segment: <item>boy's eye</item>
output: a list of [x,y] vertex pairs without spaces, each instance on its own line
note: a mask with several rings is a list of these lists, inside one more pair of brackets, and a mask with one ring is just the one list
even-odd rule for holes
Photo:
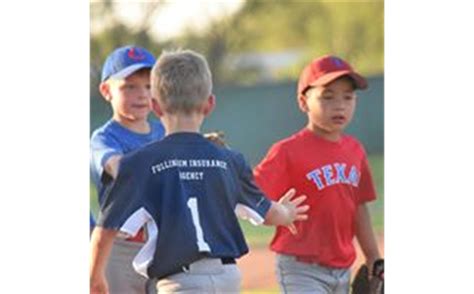
[[344,99],[349,101],[354,99],[354,95],[350,94],[351,95],[346,95],[345,94]]
[[328,94],[322,96],[323,101],[324,100],[329,100],[333,99],[333,95],[326,95]]

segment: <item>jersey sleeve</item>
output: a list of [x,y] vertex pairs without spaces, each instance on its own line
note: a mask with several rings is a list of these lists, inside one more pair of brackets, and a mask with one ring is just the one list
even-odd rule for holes
[[143,183],[139,180],[144,178],[141,174],[139,170],[131,165],[129,161],[124,160],[125,158],[121,160],[119,172],[116,179],[107,187],[97,223],[98,226],[108,229],[118,230],[128,235],[135,235],[143,225],[148,221],[149,215],[145,208],[144,197],[142,191]]
[[376,199],[376,192],[369,163],[364,151],[364,154],[361,165],[361,173],[360,180],[357,193],[357,198],[360,205],[366,202],[372,201]]
[[262,161],[255,167],[254,172],[255,179],[257,184],[269,198],[276,201],[291,188],[289,184],[288,173],[287,155],[282,145],[280,144],[275,144],[270,149]]
[[236,155],[237,164],[239,168],[239,176],[242,192],[239,196],[237,205],[235,211],[238,216],[243,219],[248,219],[253,225],[258,225],[263,223],[266,215],[271,206],[271,202],[260,189],[259,189],[254,180],[253,174],[251,169],[241,154]]
[[123,155],[122,148],[120,144],[116,139],[111,136],[109,136],[104,132],[92,135],[91,142],[91,148],[90,152],[91,160],[91,168],[92,172],[96,174],[99,179],[101,179],[103,175],[104,170],[104,166],[107,161],[111,156],[116,155]]

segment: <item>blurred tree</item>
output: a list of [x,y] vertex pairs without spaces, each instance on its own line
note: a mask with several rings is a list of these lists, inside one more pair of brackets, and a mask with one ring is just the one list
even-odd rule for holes
[[91,3],[91,25],[102,25],[101,33],[91,34],[91,66],[99,69],[105,57],[113,48],[129,43],[133,43],[149,48],[191,48],[204,54],[208,59],[216,85],[231,83],[255,83],[259,78],[259,68],[257,64],[242,68],[229,66],[229,57],[245,53],[259,53],[283,51],[298,49],[303,53],[300,59],[287,68],[279,69],[274,75],[283,80],[296,79],[304,65],[317,56],[332,53],[348,59],[364,74],[374,74],[383,72],[384,38],[384,2],[375,0],[346,2],[334,1],[312,1],[278,0],[271,1],[247,0],[240,10],[231,15],[212,20],[205,30],[197,30],[191,27],[179,37],[171,40],[159,42],[152,38],[150,30],[160,8],[169,3],[164,1],[146,2],[141,3],[144,13],[134,26],[122,24],[116,16],[115,2],[108,0]]
[[[241,11],[235,17],[235,23],[229,34],[229,38],[239,40],[238,50],[274,51],[295,48],[303,48],[306,52],[300,63],[295,65],[299,68],[313,58],[323,54],[332,53],[348,59],[355,63],[360,70],[367,74],[383,72],[384,28],[384,1],[357,1],[351,2],[329,1],[267,1],[249,0]],[[298,75],[290,68],[287,74],[290,78],[294,78]]]
[[374,74],[383,72],[384,36],[384,1],[365,1],[350,2],[328,1],[296,1],[278,0],[272,1],[248,0],[239,11],[227,18],[220,19],[212,22],[204,32],[189,30],[179,38],[170,42],[176,47],[193,48],[202,52],[207,56],[217,84],[243,82],[254,83],[258,78],[258,68],[247,67],[236,71],[231,70],[225,60],[231,55],[240,54],[244,52],[259,53],[301,49],[303,53],[301,59],[291,66],[283,69],[276,73],[279,79],[294,79],[298,77],[302,67],[312,59],[320,55],[332,53],[350,60],[363,74]]

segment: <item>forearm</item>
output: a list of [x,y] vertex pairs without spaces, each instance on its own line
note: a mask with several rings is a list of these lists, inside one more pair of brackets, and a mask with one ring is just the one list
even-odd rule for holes
[[107,262],[113,243],[113,241],[118,231],[114,230],[105,229],[101,227],[95,227],[92,234],[91,239],[91,250],[90,269],[90,273],[91,279],[96,276],[99,276],[104,274]]
[[104,167],[105,172],[115,179],[117,177],[119,165],[122,155],[113,155],[105,162]]
[[372,227],[369,210],[366,204],[362,204],[358,206],[356,218],[356,236],[369,266],[373,264],[374,261],[380,258],[380,254],[378,249],[376,240],[374,232]]

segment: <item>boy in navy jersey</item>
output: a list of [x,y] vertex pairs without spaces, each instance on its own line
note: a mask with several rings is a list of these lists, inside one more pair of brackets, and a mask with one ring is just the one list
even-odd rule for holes
[[256,224],[285,225],[294,230],[293,221],[306,220],[307,205],[299,205],[307,198],[303,196],[292,199],[295,190],[290,190],[277,202],[269,201],[255,185],[251,169],[241,154],[209,142],[198,132],[205,117],[211,113],[215,105],[215,98],[212,92],[211,74],[206,60],[200,55],[191,51],[177,51],[162,54],[152,70],[152,109],[161,119],[166,131],[165,138],[126,155],[121,160],[118,176],[105,194],[104,204],[91,240],[91,293],[107,293],[107,284],[104,277],[104,269],[113,240],[119,231],[128,235],[134,235],[145,225],[149,234],[148,240],[134,260],[133,264],[136,271],[149,278],[157,278],[157,292],[187,292],[191,293],[214,292],[239,292],[241,276],[234,260],[249,252],[237,219],[236,214]]

